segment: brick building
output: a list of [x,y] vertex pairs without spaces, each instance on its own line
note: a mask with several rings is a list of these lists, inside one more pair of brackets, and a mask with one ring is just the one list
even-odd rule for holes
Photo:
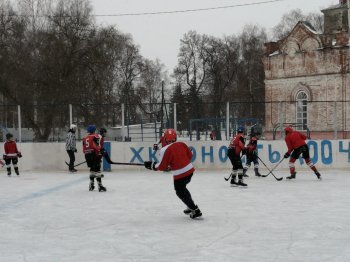
[[265,129],[267,138],[275,137],[276,134],[281,134],[282,127],[289,123],[294,125],[296,129],[304,131],[310,130],[312,138],[350,138],[350,95],[349,62],[350,52],[348,43],[349,39],[348,12],[346,0],[340,0],[338,4],[323,10],[324,18],[324,32],[316,32],[312,25],[303,21],[298,22],[288,36],[278,41],[265,44],[266,52],[263,61],[265,73],[265,92],[266,106]]

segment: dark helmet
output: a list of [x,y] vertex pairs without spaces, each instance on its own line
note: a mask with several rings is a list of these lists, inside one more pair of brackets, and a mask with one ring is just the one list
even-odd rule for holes
[[13,137],[13,134],[9,133],[6,134],[6,139],[9,139]]
[[105,136],[105,135],[107,132],[106,128],[102,127],[99,129],[99,133],[101,136]]
[[87,130],[87,132],[91,134],[94,133],[95,133],[96,129],[96,126],[94,125],[88,125]]
[[237,128],[237,133],[244,133],[244,129],[245,131],[244,127],[240,126]]
[[250,143],[254,145],[257,144],[257,138],[256,137],[252,137],[250,141]]

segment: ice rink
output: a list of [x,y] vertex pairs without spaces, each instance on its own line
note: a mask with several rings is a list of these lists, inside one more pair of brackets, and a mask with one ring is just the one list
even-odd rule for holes
[[[184,206],[176,196],[173,187],[173,181],[170,173],[154,172],[141,168],[135,171],[122,171],[106,172],[103,182],[109,191],[102,193],[96,191],[88,192],[88,171],[79,170],[75,175],[65,172],[23,172],[20,177],[7,177],[4,171],[0,177],[1,188],[0,193],[0,262],[10,262],[115,261],[145,262],[152,261],[221,261],[268,261],[283,262],[290,261],[311,262],[350,261],[350,170],[320,170],[323,177],[323,181],[318,181],[311,171],[300,171],[297,165],[297,179],[292,181],[277,181],[271,176],[264,178],[253,177],[252,168],[247,173],[251,176],[246,179],[249,188],[232,188],[224,179],[231,171],[197,171],[188,187],[203,213],[202,219],[194,220],[183,214]],[[287,171],[275,170],[275,176],[287,176]]]

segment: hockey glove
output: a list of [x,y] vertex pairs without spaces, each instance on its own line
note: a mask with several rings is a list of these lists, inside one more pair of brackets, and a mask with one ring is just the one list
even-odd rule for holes
[[289,158],[290,154],[290,152],[289,154],[288,152],[284,154],[284,158]]
[[145,168],[156,171],[155,164],[156,166],[157,162],[147,161],[145,161],[144,164]]
[[153,146],[153,150],[156,151],[159,149],[158,144],[154,144]]
[[21,152],[18,152],[17,155],[17,157],[21,158],[22,156]]
[[151,171],[152,167],[152,161],[145,161],[144,164],[145,168],[150,169]]
[[74,149],[74,152],[77,152],[77,149]]
[[245,155],[247,153],[247,149],[245,148],[243,149],[242,150],[242,155]]

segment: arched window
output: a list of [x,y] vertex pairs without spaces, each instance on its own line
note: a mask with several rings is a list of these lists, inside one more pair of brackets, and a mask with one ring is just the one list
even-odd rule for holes
[[296,129],[301,131],[305,131],[307,126],[307,108],[308,94],[303,91],[299,91],[296,95],[296,123],[298,124],[296,128]]

